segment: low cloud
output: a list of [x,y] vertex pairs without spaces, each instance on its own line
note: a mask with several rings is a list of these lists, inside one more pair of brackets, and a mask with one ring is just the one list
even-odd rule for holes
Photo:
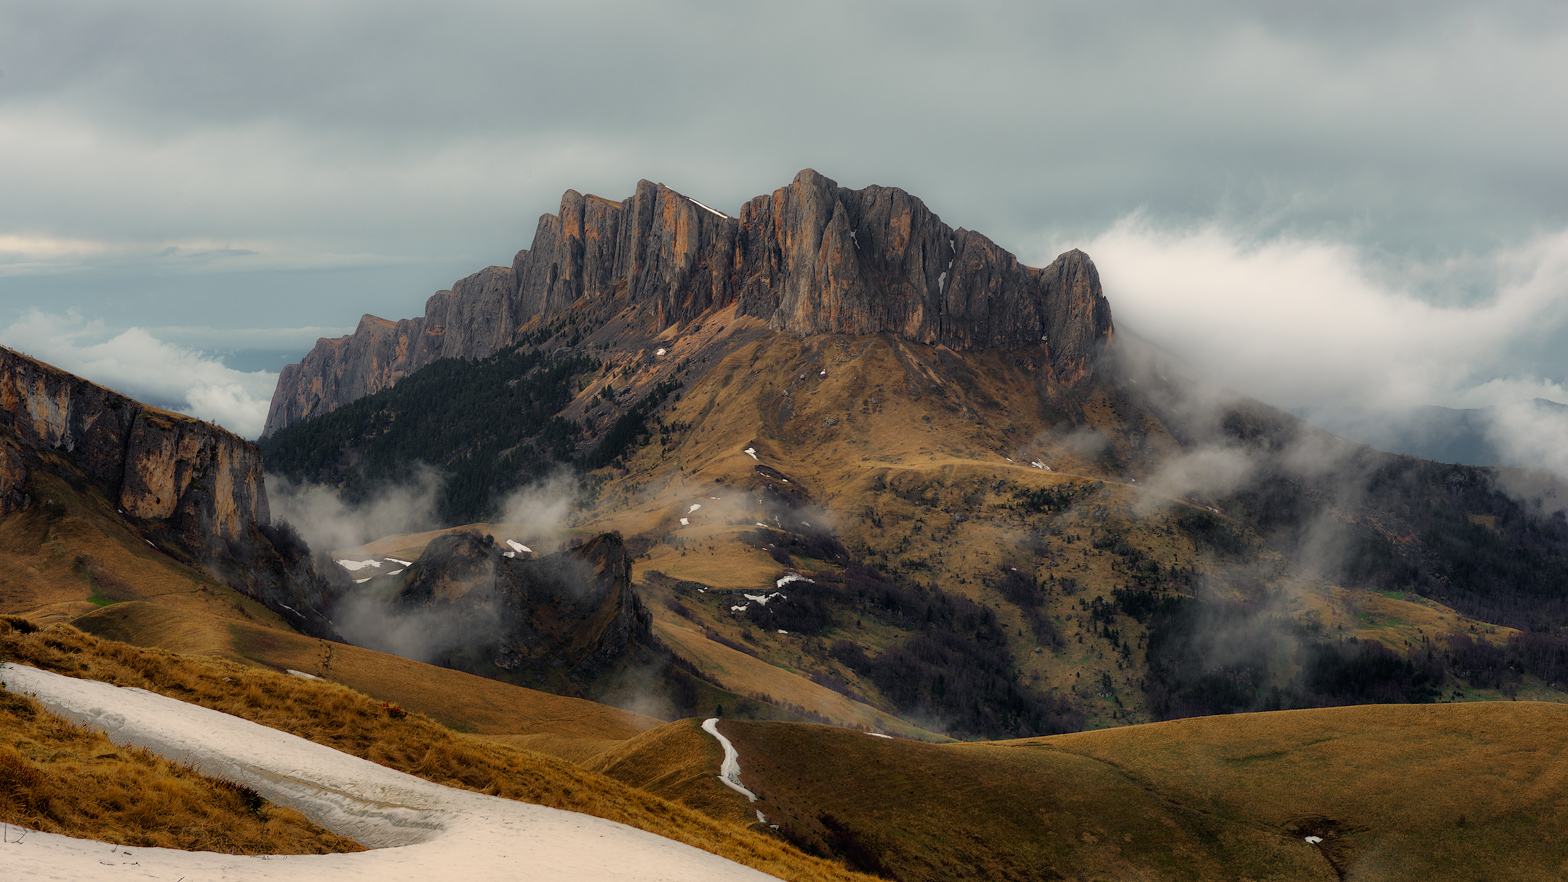
[[1157,227],[1135,214],[1083,245],[1094,256],[1118,321],[1233,389],[1283,407],[1330,403],[1388,407],[1430,404],[1473,407],[1565,392],[1562,383],[1542,374],[1568,371],[1559,343],[1568,319],[1568,231],[1543,236],[1526,245],[1480,258],[1388,269],[1350,246],[1325,240],[1283,237],[1261,242],[1217,225],[1175,230]]
[[316,553],[325,553],[352,548],[386,536],[438,529],[437,502],[442,486],[441,474],[430,468],[417,469],[407,483],[388,484],[361,501],[347,501],[335,488],[304,482],[296,482],[282,476],[269,474],[266,478],[268,496],[273,518],[291,523]]
[[1489,437],[1512,461],[1532,463],[1548,469],[1568,477],[1568,412],[1568,408],[1535,402],[1520,402],[1497,408],[1489,432]]
[[521,536],[495,536],[498,541],[519,540],[536,551],[542,552],[557,544],[569,522],[569,518],[580,497],[580,486],[575,475],[568,471],[562,470],[542,481],[517,490],[502,500],[500,522],[521,531]]
[[234,370],[200,350],[162,341],[146,330],[136,327],[115,331],[72,310],[60,315],[32,308],[0,332],[0,343],[148,404],[184,413],[218,424],[243,437],[254,438],[261,434],[278,374],[266,371],[247,372]]
[[1230,495],[1245,486],[1256,470],[1255,452],[1233,447],[1219,446],[1204,446],[1169,456],[1161,462],[1158,469],[1145,483],[1148,493],[1141,495],[1139,502],[1140,515],[1164,505],[1166,499],[1181,499],[1196,496],[1206,500]]

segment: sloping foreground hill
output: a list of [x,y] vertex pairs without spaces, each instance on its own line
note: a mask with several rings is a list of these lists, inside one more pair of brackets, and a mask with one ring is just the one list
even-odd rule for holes
[[[718,854],[786,879],[856,882],[867,878],[833,863],[808,856],[782,842],[736,823],[723,822],[551,757],[451,731],[424,717],[331,683],[263,671],[215,659],[184,656],[98,639],[64,625],[36,631],[22,619],[0,618],[0,659],[124,686],[134,686],[238,716],[434,782],[614,820]],[[48,774],[48,756],[27,764],[39,774]],[[128,810],[126,824],[146,823],[148,819]],[[7,814],[8,824],[22,821]]]
[[803,724],[726,722],[723,730],[739,749],[743,783],[763,798],[755,805],[799,844],[845,857],[860,868],[903,880],[970,879],[1312,879],[1531,880],[1559,878],[1568,870],[1568,706],[1541,702],[1491,702],[1456,705],[1352,707],[1208,717],[1009,742],[931,745]]

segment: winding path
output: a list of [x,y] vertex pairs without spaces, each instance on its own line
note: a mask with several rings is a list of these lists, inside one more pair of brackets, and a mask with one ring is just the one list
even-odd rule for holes
[[444,787],[245,720],[142,690],[71,678],[27,667],[2,664],[0,678],[11,691],[29,693],[53,712],[104,731],[116,743],[139,745],[170,758],[192,762],[201,771],[242,782],[277,803],[296,808],[327,829],[354,838],[372,849],[355,855],[243,856],[153,848],[125,847],[10,827],[0,845],[0,862],[6,880],[222,880],[240,882],[331,878],[336,882],[398,882],[404,880],[454,879],[469,882],[493,880],[729,880],[763,882],[774,877],[681,843],[600,818]]

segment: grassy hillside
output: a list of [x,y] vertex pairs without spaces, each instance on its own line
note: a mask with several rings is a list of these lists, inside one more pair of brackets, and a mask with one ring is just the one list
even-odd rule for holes
[[[66,625],[33,631],[8,625],[0,633],[0,659],[125,686],[134,686],[233,714],[438,783],[612,819],[692,845],[789,880],[852,880],[864,878],[833,863],[808,856],[774,838],[738,824],[726,823],[558,759],[450,730],[427,718],[329,682],[273,673],[216,659],[177,655],[95,638]],[[122,821],[131,828],[147,821],[130,813]]]
[[1012,742],[936,745],[881,739],[843,730],[788,724],[726,722],[723,729],[740,751],[744,781],[764,798],[756,805],[800,842],[900,879],[1336,879],[1389,879],[1516,880],[1554,878],[1564,872],[1568,767],[1559,736],[1568,726],[1568,705],[1496,702],[1461,705],[1356,707],[1211,717]]

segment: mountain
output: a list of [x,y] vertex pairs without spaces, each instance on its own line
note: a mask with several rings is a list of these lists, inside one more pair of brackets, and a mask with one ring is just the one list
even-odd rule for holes
[[[619,202],[567,191],[557,214],[541,217],[531,248],[518,252],[510,267],[487,267],[428,299],[424,317],[394,322],[366,315],[351,336],[321,340],[299,365],[282,370],[263,436],[381,390],[441,358],[482,358],[525,340],[537,344],[554,338],[577,345],[584,335],[613,322],[658,330],[726,310],[733,319],[753,318],[773,330],[801,334],[890,332],[911,340],[958,350],[1016,346],[1068,384],[1087,375],[1098,347],[1111,336],[1111,318],[1092,265],[1081,252],[1068,252],[1044,269],[1030,268],[980,234],[947,226],[919,200],[896,188],[846,189],[808,168],[787,187],[749,201],[735,219],[660,185],[641,180],[634,195]],[[552,321],[578,310],[570,321]]]
[[[1440,463],[1376,451],[1209,384],[1131,334],[1115,332],[1088,255],[1068,253],[1049,270],[1008,269],[944,313],[917,284],[892,245],[905,221],[852,223],[896,190],[841,191],[806,173],[732,228],[692,201],[650,185],[622,204],[589,199],[540,226],[602,232],[552,238],[568,258],[485,275],[448,299],[453,315],[490,303],[510,318],[461,326],[444,358],[427,314],[406,345],[359,334],[317,350],[316,376],[274,404],[291,415],[259,445],[269,470],[362,498],[418,475],[436,475],[445,529],[388,537],[317,560],[331,620],[363,647],[304,636],[247,596],[145,544],[165,525],[118,512],[119,485],[95,480],[69,455],[6,437],[9,513],[0,516],[0,566],[31,581],[3,607],[105,637],[322,677],[294,709],[273,707],[278,678],[244,684],[245,709],[419,773],[482,788],[510,786],[482,746],[435,750],[449,736],[411,714],[579,764],[591,774],[536,788],[580,804],[625,797],[606,778],[706,813],[711,820],[892,878],[1288,878],[1542,876],[1562,863],[1550,823],[1562,791],[1549,738],[1568,690],[1568,489],[1550,475]],[[85,636],[8,624],[17,647],[68,669],[142,686],[180,692],[180,681],[139,673],[180,657],[101,646],[87,669]],[[693,716],[718,716],[756,802],[717,783],[727,750]],[[801,244],[821,261],[755,257],[735,242]],[[210,672],[192,674],[219,704],[238,687]],[[920,314],[897,328],[853,318]],[[288,529],[273,524],[274,547],[298,548]],[[660,263],[664,240],[689,263]],[[375,645],[451,667],[379,653]]]
[[1527,467],[1536,464],[1518,457],[1509,448],[1509,426],[1501,419],[1521,412],[1560,419],[1568,412],[1568,405],[1538,398],[1500,408],[1457,409],[1434,406],[1387,409],[1346,406],[1313,406],[1297,408],[1291,412],[1313,425],[1380,450],[1414,456],[1427,460],[1483,466]]

